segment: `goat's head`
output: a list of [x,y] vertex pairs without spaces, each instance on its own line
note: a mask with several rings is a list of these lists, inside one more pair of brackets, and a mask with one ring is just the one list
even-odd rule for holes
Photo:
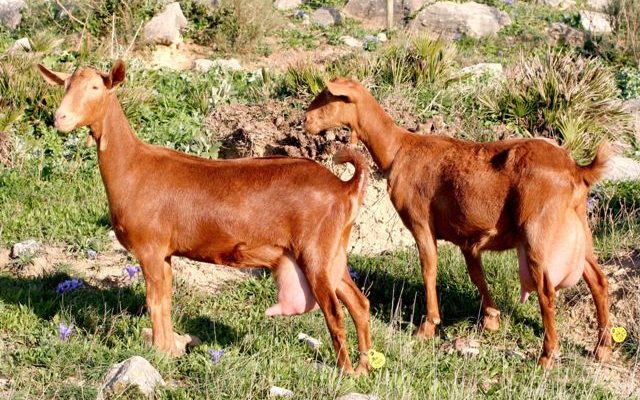
[[43,77],[49,84],[63,86],[65,87],[65,93],[62,101],[55,115],[55,127],[62,132],[69,132],[76,128],[90,125],[102,119],[107,109],[109,99],[116,87],[124,81],[125,75],[125,68],[123,60],[117,60],[108,74],[91,68],[79,68],[72,74],[51,71],[42,64],[38,64],[39,71]]
[[318,134],[329,129],[345,126],[352,129],[352,133],[351,142],[357,142],[357,132],[353,128],[357,126],[358,118],[357,107],[356,105],[363,89],[361,85],[353,80],[342,78],[337,78],[326,83],[326,87],[312,102],[305,112],[304,119],[304,129],[311,134]]

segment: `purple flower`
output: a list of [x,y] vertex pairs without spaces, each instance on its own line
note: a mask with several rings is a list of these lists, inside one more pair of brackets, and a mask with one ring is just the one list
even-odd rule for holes
[[95,250],[89,249],[88,249],[86,253],[88,259],[93,260],[95,260],[96,259],[98,254],[97,253]]
[[80,280],[76,278],[72,278],[74,279],[66,280],[58,284],[56,291],[58,294],[62,294],[74,291],[75,290],[80,288],[84,288],[84,283]]
[[508,5],[512,5],[514,2],[514,0],[504,0],[504,3]]
[[209,349],[208,352],[214,364],[219,362],[220,358],[222,357],[225,352],[225,350],[223,349]]
[[599,201],[599,197],[596,195],[595,195],[587,198],[586,209],[587,207],[587,212],[592,212],[597,206]]
[[361,276],[356,270],[352,269],[352,267],[348,265],[348,268],[349,274],[352,280],[357,281],[359,280]]
[[139,266],[130,265],[126,265],[123,269],[124,272],[128,274],[129,279],[133,279],[141,270]]
[[73,325],[71,325],[67,326],[64,322],[60,322],[59,325],[59,334],[60,340],[65,341],[68,339],[71,334],[73,330]]

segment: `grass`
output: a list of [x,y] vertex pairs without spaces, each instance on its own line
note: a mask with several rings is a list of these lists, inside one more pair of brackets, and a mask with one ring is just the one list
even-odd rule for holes
[[[512,398],[516,394],[532,398],[614,398],[613,393],[590,380],[586,365],[588,360],[566,342],[562,367],[546,374],[536,367],[534,355],[524,361],[507,350],[537,353],[542,333],[535,298],[523,305],[517,304],[518,290],[514,257],[508,254],[487,256],[485,262],[496,300],[503,311],[503,328],[495,334],[480,334],[475,325],[479,299],[475,287],[469,282],[459,250],[447,247],[440,251],[439,287],[444,320],[439,336],[432,341],[420,342],[412,338],[412,316],[420,315],[423,293],[416,255],[413,251],[375,258],[354,257],[349,261],[362,276],[360,281],[372,302],[374,345],[388,357],[386,366],[367,377],[358,379],[338,376],[334,367],[335,360],[322,315],[318,312],[294,318],[265,318],[262,313],[275,298],[275,288],[270,278],[251,278],[232,285],[213,295],[197,292],[183,283],[177,283],[173,317],[177,331],[199,335],[205,343],[181,359],[166,359],[141,343],[140,330],[151,325],[144,311],[144,288],[140,280],[124,288],[99,289],[91,287],[64,295],[55,295],[56,284],[68,277],[62,264],[57,274],[33,279],[21,279],[5,274],[0,275],[0,337],[8,350],[0,353],[0,375],[12,377],[15,398],[94,398],[102,376],[110,365],[133,355],[142,355],[157,367],[170,386],[159,391],[158,398],[264,398],[272,384],[294,390],[295,398],[330,398],[353,391],[376,394],[381,398],[403,399],[418,398]],[[480,356],[469,359],[439,349],[444,343],[457,336],[478,338],[482,344]],[[295,339],[300,331],[321,339],[324,344],[317,357]],[[56,336],[59,321],[75,324],[75,331],[70,340],[64,343]],[[224,348],[226,352],[218,364],[213,364],[205,350],[210,348]],[[356,357],[354,328],[349,319],[347,326],[352,358]],[[318,371],[316,362],[327,366]]]

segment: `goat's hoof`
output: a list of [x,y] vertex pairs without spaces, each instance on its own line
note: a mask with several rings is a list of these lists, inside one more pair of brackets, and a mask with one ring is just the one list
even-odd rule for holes
[[429,339],[434,337],[436,333],[437,326],[438,325],[428,320],[424,322],[423,322],[419,328],[414,334],[416,338],[421,339]]
[[359,364],[357,368],[355,370],[353,374],[354,378],[355,377],[365,376],[369,374],[370,370],[368,365]]
[[547,370],[553,369],[554,365],[554,361],[553,357],[543,356],[541,356],[538,361],[538,365],[542,367]]
[[[183,335],[180,335],[174,332],[174,342],[164,346],[155,346],[162,352],[167,355],[174,357],[179,357],[186,354],[187,348],[199,345],[201,341],[198,337],[187,334]],[[142,337],[145,344],[149,346],[154,346],[152,336],[152,328],[143,328],[142,333]]]
[[496,315],[491,315],[485,314],[483,317],[482,321],[482,325],[483,329],[492,332],[498,331],[500,326],[500,315],[499,313]]
[[606,362],[610,360],[612,354],[612,350],[610,346],[600,345],[595,348],[595,349],[593,353],[594,356],[597,361],[602,362]]

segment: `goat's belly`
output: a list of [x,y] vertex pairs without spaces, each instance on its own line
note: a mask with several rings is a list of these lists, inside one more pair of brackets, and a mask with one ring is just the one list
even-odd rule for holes
[[[545,256],[547,272],[550,282],[556,290],[573,286],[578,282],[584,271],[585,262],[586,241],[582,224],[575,213],[571,212],[567,214],[563,224],[559,226],[558,230],[549,245],[548,252]],[[527,258],[523,245],[518,245],[519,274],[521,286],[521,302],[525,302],[530,293],[537,289],[529,271]]]
[[277,266],[273,268],[272,272],[278,288],[278,302],[265,311],[267,316],[288,315],[299,315],[319,308],[315,298],[310,289],[309,284],[304,274],[293,258],[289,254],[285,254],[281,258]]

